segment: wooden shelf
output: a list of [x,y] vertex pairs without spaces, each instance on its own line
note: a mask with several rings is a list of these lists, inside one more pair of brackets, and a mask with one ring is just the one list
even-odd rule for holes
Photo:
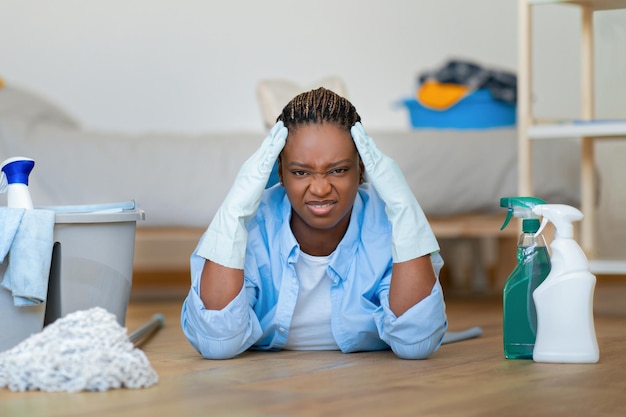
[[433,232],[438,239],[463,237],[478,238],[488,237],[495,238],[516,238],[520,235],[518,229],[514,227],[509,227],[503,230],[500,229],[506,217],[506,213],[499,213],[495,214],[465,214],[456,216],[439,218],[437,217],[427,217]]
[[582,121],[578,122],[568,122],[553,124],[541,124],[529,126],[527,133],[528,137],[533,140],[587,137],[599,138],[626,137],[626,120],[606,121],[597,120],[588,122]]
[[593,10],[612,10],[626,8],[626,0],[529,0],[529,5],[554,4],[569,4],[581,7],[589,7]]
[[589,264],[591,272],[595,274],[606,275],[619,275],[626,274],[626,260],[589,260]]
[[[581,138],[581,198],[580,207],[586,218],[581,223],[580,244],[590,260],[591,271],[600,274],[626,274],[626,260],[596,260],[595,247],[595,232],[592,220],[596,217],[595,190],[595,160],[594,149],[595,139],[626,139],[626,120],[596,120],[594,114],[594,43],[593,12],[603,10],[626,9],[626,0],[518,0],[518,119],[518,189],[520,195],[533,195],[532,158],[532,143],[537,140]],[[537,124],[532,105],[532,39],[532,7],[545,4],[578,6],[581,10],[581,107],[580,120],[560,123]]]

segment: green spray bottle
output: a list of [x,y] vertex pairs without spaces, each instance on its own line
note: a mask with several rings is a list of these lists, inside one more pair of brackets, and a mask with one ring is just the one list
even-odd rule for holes
[[517,245],[517,265],[507,279],[503,292],[503,338],[505,359],[532,359],[537,330],[537,317],[532,293],[545,280],[551,269],[550,259],[545,240],[542,234],[537,234],[540,224],[538,216],[533,213],[533,208],[546,202],[536,197],[509,197],[500,199],[500,206],[508,208],[508,213],[501,230],[505,229],[512,217],[522,218],[522,232]]

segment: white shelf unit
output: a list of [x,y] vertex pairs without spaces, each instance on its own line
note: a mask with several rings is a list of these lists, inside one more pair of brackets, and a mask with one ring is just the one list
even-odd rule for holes
[[[533,186],[532,169],[532,142],[538,140],[552,140],[576,137],[581,138],[581,210],[586,215],[580,226],[580,244],[590,260],[591,271],[598,274],[626,274],[626,259],[616,260],[606,260],[596,259],[594,249],[595,235],[593,226],[595,215],[594,197],[595,193],[594,170],[594,143],[596,139],[626,139],[626,120],[603,121],[594,119],[594,45],[593,12],[600,10],[626,9],[626,0],[518,0],[518,151],[518,188],[520,195],[532,195]],[[532,48],[532,24],[531,20],[532,8],[542,4],[555,4],[572,5],[581,8],[581,116],[579,121],[573,121],[569,123],[535,124],[531,100],[532,90],[531,76],[532,72],[531,52]]]

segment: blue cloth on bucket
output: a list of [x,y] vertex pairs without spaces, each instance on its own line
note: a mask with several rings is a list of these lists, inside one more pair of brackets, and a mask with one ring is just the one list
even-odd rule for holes
[[18,228],[21,222],[25,209],[16,209],[0,208],[0,223],[1,227],[0,238],[0,263],[3,263],[6,256],[8,254]]
[[51,210],[57,213],[117,213],[122,212],[125,210],[132,210],[136,207],[134,199],[128,201],[100,204],[78,205],[52,206],[38,206],[34,209],[42,209]]
[[0,208],[0,225],[2,231],[0,235],[0,262],[5,264],[5,269],[0,281],[1,285],[12,293],[15,307],[41,304],[46,301],[53,245],[55,213],[49,210],[32,210],[12,208]]

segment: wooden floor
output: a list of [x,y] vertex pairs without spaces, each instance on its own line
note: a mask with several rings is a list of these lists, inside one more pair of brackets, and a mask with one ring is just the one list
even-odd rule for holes
[[601,354],[600,363],[583,365],[561,364],[541,364],[526,360],[504,360],[502,353],[501,306],[498,297],[449,298],[447,302],[450,330],[480,325],[485,332],[480,338],[442,346],[428,361],[399,360],[390,352],[344,354],[337,352],[308,352],[246,353],[233,360],[215,361],[201,359],[185,340],[179,325],[180,298],[167,300],[134,300],[129,307],[127,325],[131,332],[157,313],[166,315],[166,325],[142,347],[160,377],[159,383],[151,388],[137,390],[120,389],[99,393],[16,393],[0,389],[0,416],[57,416],[61,417],[158,416],[431,416],[626,416],[626,284],[599,285],[596,294],[596,328]]

